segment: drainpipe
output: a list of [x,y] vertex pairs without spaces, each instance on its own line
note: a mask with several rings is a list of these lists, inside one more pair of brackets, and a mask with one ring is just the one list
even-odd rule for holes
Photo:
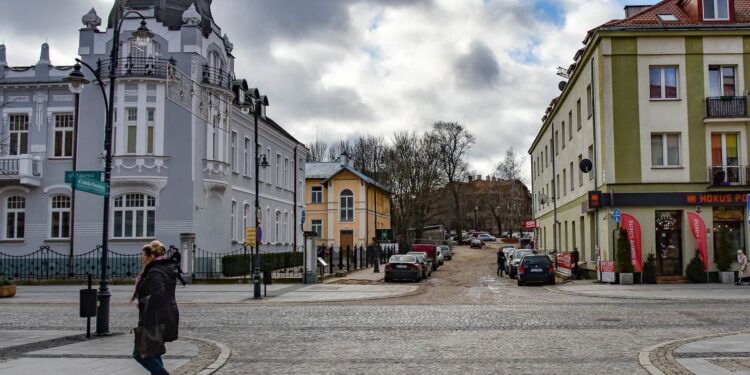
[[[591,82],[592,92],[590,105],[592,109],[593,141],[593,162],[592,160],[594,177],[594,189],[595,191],[599,188],[598,179],[597,137],[596,116],[596,109],[595,105],[596,101],[595,88],[594,59],[592,56],[590,63]],[[599,221],[598,217],[599,209],[595,208],[594,226],[595,240],[595,254],[598,254],[597,258],[599,274],[600,281],[602,276],[601,271],[601,251],[599,243]]]
[[297,142],[294,149],[294,174],[293,183],[294,187],[293,210],[293,225],[294,229],[293,246],[293,252],[297,252],[297,239],[298,235],[297,222],[297,212],[298,208],[297,205],[298,189],[297,176],[298,162],[297,153],[299,144]]
[[558,238],[557,227],[558,223],[557,216],[557,197],[558,195],[556,186],[559,184],[558,178],[556,174],[556,169],[555,156],[557,152],[556,136],[554,122],[551,122],[552,151],[552,167],[553,183],[552,190],[553,212],[553,252],[556,258],[557,248],[557,242]]

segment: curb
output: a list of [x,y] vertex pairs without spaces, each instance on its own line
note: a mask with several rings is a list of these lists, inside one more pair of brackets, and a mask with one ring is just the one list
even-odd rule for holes
[[210,375],[217,371],[226,364],[231,355],[231,350],[227,346],[220,342],[208,339],[202,338],[198,338],[189,336],[185,336],[185,337],[193,340],[206,342],[212,344],[216,346],[220,349],[220,353],[214,361],[202,370],[195,374],[197,375]]
[[[651,375],[666,375],[663,371],[652,362],[650,357],[652,353],[664,347],[680,343],[680,346],[693,342],[714,338],[750,333],[750,331],[740,331],[738,332],[724,333],[700,335],[687,338],[667,341],[651,346],[645,348],[640,351],[638,356],[639,360],[639,365]],[[672,357],[670,350],[668,358]],[[673,363],[677,364],[676,362],[672,360]]]
[[739,302],[744,302],[744,300],[732,299],[680,299],[657,297],[645,297],[623,296],[618,296],[594,294],[589,294],[571,291],[560,290],[558,287],[544,286],[544,288],[548,291],[561,294],[576,296],[594,298],[603,298],[620,300],[624,299],[629,300],[658,301],[663,301],[681,303],[693,303],[697,302],[704,303],[716,303]]
[[260,302],[266,304],[306,304],[329,303],[346,302],[369,301],[396,298],[409,297],[425,293],[427,289],[427,285],[420,285],[415,291],[401,294],[397,295],[385,296],[374,297],[358,298],[327,300],[305,301],[278,301],[268,300],[268,302]]

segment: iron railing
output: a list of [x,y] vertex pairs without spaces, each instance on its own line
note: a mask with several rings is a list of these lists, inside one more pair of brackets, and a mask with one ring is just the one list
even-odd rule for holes
[[712,186],[748,186],[748,175],[750,168],[750,166],[738,165],[736,166],[710,166],[707,168],[708,174],[708,179]]
[[[0,277],[12,280],[44,280],[67,279],[85,279],[90,274],[97,279],[101,277],[101,247],[97,247],[89,252],[72,256],[57,252],[46,246],[42,246],[37,250],[27,255],[11,255],[0,252]],[[135,278],[141,270],[141,254],[122,254],[109,251],[108,276],[113,279],[130,278]]]
[[235,78],[233,74],[225,70],[209,67],[206,63],[203,66],[202,78],[202,82],[210,85],[219,86],[231,90]]
[[[130,57],[119,58],[115,60],[117,64],[115,74],[118,77],[142,77],[167,78],[168,66],[176,64],[174,59],[164,59],[149,57]],[[98,72],[103,78],[108,77],[111,67],[111,59],[97,61],[97,68]]]
[[739,118],[747,116],[747,101],[746,97],[739,97],[727,96],[725,97],[710,97],[706,99],[707,118]]

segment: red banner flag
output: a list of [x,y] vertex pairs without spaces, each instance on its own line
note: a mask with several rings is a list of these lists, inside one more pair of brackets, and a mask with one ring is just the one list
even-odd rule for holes
[[696,213],[689,212],[691,213],[687,213],[688,221],[690,228],[690,230],[697,245],[700,257],[704,265],[705,270],[708,271],[707,242],[706,227],[705,223],[701,217]]
[[642,252],[641,229],[638,221],[631,215],[623,213],[621,216],[622,227],[627,231],[631,249],[631,261],[634,267],[634,272],[642,272]]

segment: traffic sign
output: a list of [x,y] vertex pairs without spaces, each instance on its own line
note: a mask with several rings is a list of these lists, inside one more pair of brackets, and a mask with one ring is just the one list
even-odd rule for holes
[[306,210],[303,209],[301,212],[301,224],[304,224],[306,220]]
[[246,228],[245,237],[245,244],[249,246],[255,246],[256,244],[256,236],[257,236],[255,227],[248,227]]
[[65,171],[64,178],[64,183],[72,184],[75,178],[85,178],[97,180],[102,180],[103,171]]
[[621,212],[619,208],[615,208],[613,211],[613,218],[615,222],[615,223],[619,223],[621,219]]
[[104,196],[109,193],[109,185],[104,182],[97,180],[83,177],[73,178],[72,187],[73,189],[90,193]]

